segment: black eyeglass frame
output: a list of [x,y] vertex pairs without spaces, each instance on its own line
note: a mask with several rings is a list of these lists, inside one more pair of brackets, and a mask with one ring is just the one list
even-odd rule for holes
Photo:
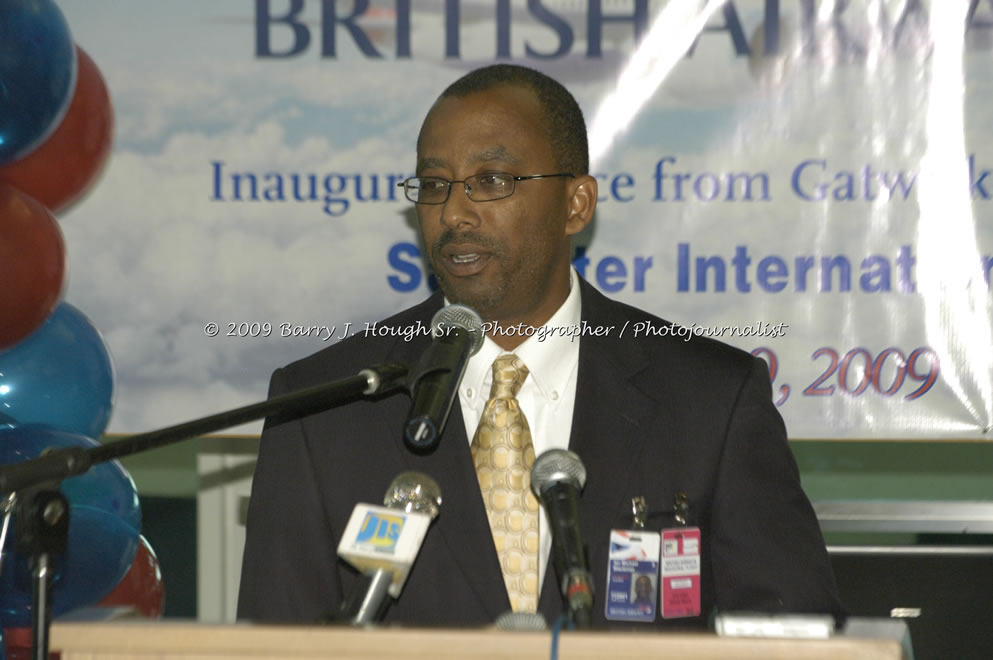
[[[575,178],[576,174],[568,172],[519,176],[504,172],[484,172],[466,178],[462,180],[449,180],[442,177],[430,176],[411,177],[395,185],[403,188],[406,199],[416,204],[439,205],[446,203],[450,197],[453,184],[462,183],[467,196],[472,202],[481,203],[503,199],[512,195],[516,190],[516,182],[539,179],[562,177]],[[508,176],[514,184],[509,193],[501,196],[482,200],[473,199],[471,192],[472,189],[468,182],[473,179],[488,175],[495,175]],[[448,184],[445,197],[439,201],[428,202],[410,199],[409,182],[416,180],[426,180],[445,181]]]

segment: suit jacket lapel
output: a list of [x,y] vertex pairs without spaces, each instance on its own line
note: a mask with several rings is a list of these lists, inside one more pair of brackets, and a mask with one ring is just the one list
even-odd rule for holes
[[[638,386],[638,379],[648,367],[638,341],[630,336],[631,328],[623,338],[619,334],[627,319],[618,313],[619,308],[583,281],[583,318],[589,324],[604,327],[614,326],[610,334],[602,337],[585,336],[581,342],[575,407],[569,448],[579,455],[587,469],[587,481],[582,498],[581,511],[585,522],[594,528],[603,516],[611,516],[608,525],[619,525],[624,521],[612,518],[618,510],[630,510],[621,503],[636,493],[617,491],[618,475],[630,474],[632,466],[638,463],[652,424],[659,413],[659,402]],[[606,543],[606,539],[589,539],[598,543]]]
[[[491,621],[511,608],[505,589],[498,588],[503,579],[473,463],[460,403],[456,398],[436,451],[423,455],[414,454],[403,442],[402,431],[396,435],[396,445],[409,469],[423,472],[437,480],[441,488],[443,501],[438,518],[429,534],[435,533],[443,540],[455,568],[462,573],[449,578],[467,583]],[[421,355],[430,344],[430,337],[422,336],[413,341],[397,341],[389,357],[404,362],[414,370]],[[431,317],[443,303],[441,295],[437,293],[419,307],[420,321],[429,327]]]
[[456,401],[437,452],[438,474],[450,475],[452,496],[444,501],[443,509],[447,518],[446,524],[439,526],[457,567],[491,620],[510,609],[510,602],[503,584],[503,577],[474,466],[461,408]]
[[[607,299],[581,279],[582,318],[590,327],[615,327],[605,337],[585,336],[581,338],[575,400],[569,448],[579,456],[587,470],[587,480],[579,505],[585,542],[590,548],[608,544],[608,538],[591,538],[592,530],[604,530],[631,524],[621,516],[631,508],[624,501],[639,493],[617,488],[619,475],[631,474],[631,466],[638,464],[653,418],[658,415],[659,403],[637,386],[635,376],[647,369],[641,348],[630,336],[630,327],[624,337],[618,336],[627,319],[618,312],[623,308]],[[561,610],[561,600],[554,569],[550,560],[543,585],[539,607],[542,612],[556,616]],[[606,585],[594,584],[594,589],[599,594]],[[602,594],[595,602],[602,607]]]

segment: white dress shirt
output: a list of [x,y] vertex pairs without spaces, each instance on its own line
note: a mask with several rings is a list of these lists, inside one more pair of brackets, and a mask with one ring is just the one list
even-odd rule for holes
[[[577,327],[581,322],[581,301],[576,272],[570,268],[570,291],[565,301],[544,326],[548,334],[543,340],[537,332],[512,351],[527,365],[529,373],[517,397],[522,411],[527,419],[536,456],[551,448],[568,449],[575,400],[580,338],[555,329]],[[507,352],[487,336],[479,352],[470,358],[459,391],[459,397],[468,439],[471,443],[489,396],[492,382],[492,364],[497,357]],[[543,506],[539,511],[539,591],[543,581],[552,539],[548,531],[547,518]]]

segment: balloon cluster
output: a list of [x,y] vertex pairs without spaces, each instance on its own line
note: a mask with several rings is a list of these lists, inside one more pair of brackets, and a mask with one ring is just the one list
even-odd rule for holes
[[[66,277],[66,249],[56,216],[77,202],[93,186],[109,155],[113,130],[113,112],[107,86],[92,59],[74,43],[68,24],[53,0],[0,0],[0,287],[0,466],[29,459],[50,447],[96,446],[110,419],[114,395],[114,373],[108,351],[98,331],[81,311],[62,300]],[[71,503],[68,549],[59,561],[54,583],[53,614],[96,604],[123,589],[132,606],[158,617],[162,608],[161,579],[149,578],[149,565],[159,575],[154,553],[140,534],[140,511],[134,482],[117,461],[96,466],[85,474],[65,480],[61,487]],[[24,626],[31,623],[31,582],[26,559],[14,549],[16,518],[0,551],[0,627]]]

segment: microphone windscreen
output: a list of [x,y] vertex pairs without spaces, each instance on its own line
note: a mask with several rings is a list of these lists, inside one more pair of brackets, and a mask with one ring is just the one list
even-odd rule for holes
[[495,622],[496,629],[521,632],[533,631],[531,632],[544,631],[548,629],[547,623],[543,615],[539,613],[519,612],[508,611],[498,617]]
[[440,487],[435,480],[426,474],[414,471],[408,471],[400,474],[391,482],[384,496],[384,505],[393,509],[400,509],[407,512],[417,512],[427,514],[432,520],[438,515],[442,500]]
[[541,500],[541,493],[551,486],[560,483],[570,483],[580,491],[584,487],[586,479],[586,469],[578,455],[573,452],[562,449],[551,449],[544,452],[534,460],[531,473],[531,487],[536,496]]
[[442,307],[432,318],[431,325],[433,335],[437,337],[453,327],[457,327],[469,331],[471,339],[469,350],[470,356],[478,352],[484,341],[483,323],[481,317],[471,307],[455,304]]

